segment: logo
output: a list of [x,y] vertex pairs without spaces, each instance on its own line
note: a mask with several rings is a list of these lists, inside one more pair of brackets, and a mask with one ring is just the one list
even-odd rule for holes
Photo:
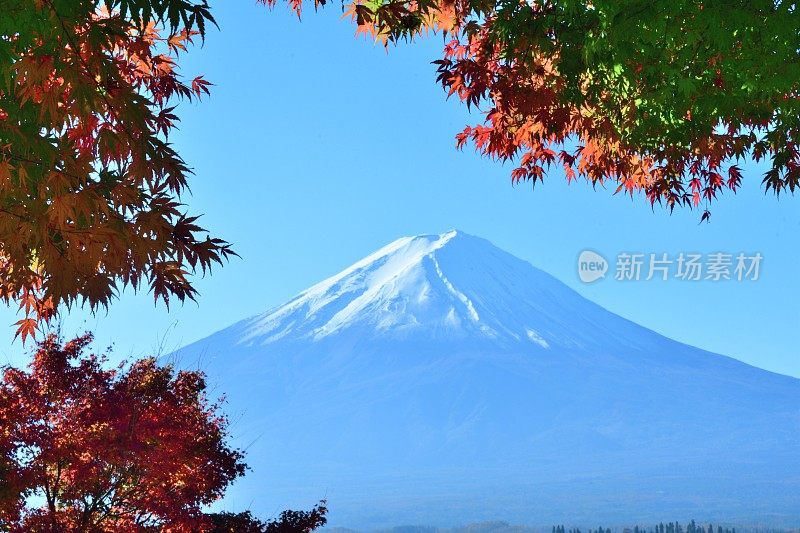
[[584,250],[580,255],[578,259],[578,274],[581,281],[585,283],[592,283],[604,277],[608,270],[608,262],[603,256],[595,252],[588,250]]
[[[705,254],[693,252],[663,253],[622,252],[617,255],[612,274],[614,280],[626,282],[630,281],[677,280],[697,282],[704,281],[718,282],[723,281],[743,282],[760,280],[761,268],[764,257],[760,252],[749,253],[717,252]],[[604,256],[594,251],[584,249],[578,257],[578,275],[581,281],[588,284],[606,277],[610,265]]]

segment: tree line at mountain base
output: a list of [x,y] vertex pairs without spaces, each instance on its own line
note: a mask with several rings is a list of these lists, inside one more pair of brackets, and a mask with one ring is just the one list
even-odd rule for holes
[[[716,528],[711,524],[705,526],[697,523],[692,519],[685,527],[678,522],[661,523],[651,527],[642,527],[637,525],[632,528],[627,527],[622,529],[622,533],[737,533],[736,527],[724,527],[719,524]],[[612,529],[600,526],[596,529],[589,529],[587,533],[612,533]],[[552,527],[552,533],[567,533],[567,529],[562,525]],[[568,533],[582,533],[581,528],[573,528],[568,530]]]
[[[612,527],[602,527],[583,529],[579,527],[566,528],[562,525],[554,526],[533,526],[517,525],[504,521],[491,521],[475,523],[449,528],[443,528],[432,526],[414,526],[410,525],[379,529],[372,531],[372,533],[585,533],[721,533],[800,533],[800,529],[767,527],[758,525],[722,526],[703,526],[693,520],[684,526],[678,522],[662,523],[652,526],[640,526],[616,525]],[[353,529],[333,527],[325,530],[329,533],[360,533]]]

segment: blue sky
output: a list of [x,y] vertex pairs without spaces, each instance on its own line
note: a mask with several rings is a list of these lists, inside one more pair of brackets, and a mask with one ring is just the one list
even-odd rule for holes
[[[511,186],[508,167],[454,149],[454,136],[464,125],[480,121],[436,86],[432,61],[439,56],[443,40],[437,36],[388,50],[353,37],[354,29],[335,3],[318,13],[306,12],[301,23],[282,6],[272,11],[248,2],[216,2],[214,10],[222,31],[211,31],[204,47],[192,50],[181,63],[186,76],[201,74],[217,85],[203,103],[181,105],[182,126],[173,141],[196,172],[188,205],[216,235],[233,242],[241,257],[198,282],[200,301],[166,310],[146,294],[125,293],[108,312],[95,316],[78,309],[63,321],[66,335],[93,328],[100,346],[115,344],[115,357],[143,356],[163,344],[164,351],[203,337],[235,321],[274,306],[400,236],[459,229],[480,236],[546,270],[591,299],[613,311],[675,339],[775,371],[800,377],[800,356],[795,335],[800,328],[799,198],[763,196],[759,166],[746,163],[744,188],[737,196],[726,195],[712,209],[712,224],[698,224],[700,213],[652,211],[644,200],[613,195],[580,182],[567,185],[562,172],[554,169],[543,184]],[[759,252],[765,257],[758,282],[617,282],[609,278],[587,286],[578,281],[576,266],[578,254],[587,247],[613,259],[619,252],[664,253]],[[0,350],[0,362],[20,363],[26,350],[18,340]],[[13,310],[3,310],[0,319],[10,326],[16,319]]]

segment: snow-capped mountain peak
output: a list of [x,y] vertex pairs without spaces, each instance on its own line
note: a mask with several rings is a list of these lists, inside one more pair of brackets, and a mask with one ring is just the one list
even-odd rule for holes
[[[357,327],[375,334],[391,332],[397,334],[422,328],[438,330],[455,334],[467,330],[489,336],[496,334],[489,325],[482,321],[473,301],[452,282],[443,270],[440,258],[443,248],[453,248],[456,241],[478,240],[461,232],[453,230],[442,234],[400,238],[341,272],[311,287],[286,304],[254,319],[243,341],[269,342],[290,333],[298,336],[318,339]],[[480,245],[471,241],[472,248]]]
[[497,248],[487,241],[456,230],[440,234],[400,238],[335,275],[311,287],[284,305],[251,319],[241,338],[242,343],[265,344],[288,337],[318,340],[333,335],[352,333],[360,337],[389,336],[402,338],[412,334],[432,339],[450,338],[503,339],[512,342],[530,342],[541,348],[548,348],[555,338],[548,339],[548,328],[554,335],[553,313],[542,307],[557,291],[565,301],[580,298],[548,275]]

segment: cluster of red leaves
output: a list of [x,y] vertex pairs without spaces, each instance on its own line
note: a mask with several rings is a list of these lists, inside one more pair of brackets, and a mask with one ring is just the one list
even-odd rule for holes
[[[597,12],[597,2],[496,2],[484,0],[359,0],[345,5],[345,13],[355,21],[358,34],[365,34],[384,44],[414,37],[430,31],[443,31],[448,38],[442,59],[436,61],[439,83],[468,106],[483,108],[485,122],[466,128],[456,136],[459,148],[470,141],[482,155],[513,163],[512,182],[541,181],[551,165],[561,165],[569,181],[582,176],[594,186],[611,184],[616,192],[643,193],[652,205],[704,207],[703,220],[709,217],[708,205],[724,190],[737,191],[743,179],[737,161],[746,156],[773,158],[773,166],[762,182],[777,194],[800,186],[800,155],[792,140],[800,136],[799,126],[774,127],[780,104],[754,96],[749,104],[760,112],[750,115],[736,111],[693,124],[691,109],[686,110],[678,142],[661,139],[658,123],[646,143],[628,133],[653,117],[638,112],[632,95],[651,95],[656,91],[669,92],[638,77],[644,66],[634,61],[618,65],[631,85],[622,99],[612,89],[618,78],[608,82],[600,64],[594,72],[590,64],[576,76],[567,76],[562,70],[563,42],[559,42],[556,27],[570,25],[569,9]],[[684,66],[714,71],[714,98],[725,100],[728,88],[718,63],[720,55],[710,55],[707,64]],[[662,103],[680,110],[684,101],[667,97]],[[671,67],[657,62],[647,67],[656,72]],[[780,13],[763,14],[754,6],[752,15],[780,17]],[[702,1],[685,9],[703,13]],[[645,4],[641,17],[657,17]],[[529,39],[534,22],[542,33]],[[673,23],[666,31],[680,33],[680,27]],[[300,13],[300,2],[292,1],[290,6]],[[271,6],[276,0],[261,0]],[[326,2],[315,0],[315,8]]]
[[201,77],[184,81],[177,71],[176,60],[199,32],[195,28],[208,14],[204,5],[172,1],[157,4],[166,12],[143,19],[142,13],[108,11],[104,6],[119,4],[115,1],[14,0],[3,7],[0,54],[11,58],[0,62],[0,228],[0,300],[17,302],[26,316],[16,324],[23,339],[35,332],[40,322],[50,320],[60,306],[88,303],[92,310],[106,306],[123,286],[148,287],[158,300],[194,298],[196,292],[188,276],[196,269],[204,271],[233,253],[223,240],[197,236],[205,231],[182,208],[180,199],[191,171],[166,138],[177,122],[174,101],[207,95],[209,83]]
[[240,453],[225,445],[226,420],[217,413],[217,406],[206,403],[204,377],[198,372],[175,372],[171,367],[159,367],[153,359],[140,360],[126,368],[104,370],[104,358],[83,353],[92,336],[85,335],[62,345],[52,334],[39,343],[28,372],[11,368],[4,370],[0,387],[0,530],[14,532],[187,532],[211,531],[212,523],[200,508],[219,498],[227,485],[244,471]]
[[492,102],[484,124],[464,128],[456,137],[459,148],[470,140],[481,154],[504,161],[517,161],[518,165],[511,173],[513,182],[528,181],[535,183],[544,179],[546,169],[555,163],[562,166],[568,181],[582,176],[595,186],[613,182],[617,192],[623,191],[629,194],[644,192],[650,203],[663,203],[671,209],[678,205],[696,206],[714,199],[725,187],[735,191],[741,183],[741,169],[730,161],[744,156],[753,134],[743,134],[732,131],[697,136],[689,148],[663,146],[658,150],[647,153],[622,141],[614,124],[586,102],[578,105],[561,97],[564,83],[551,57],[541,54],[526,62],[506,60],[507,54],[500,45],[489,38],[489,29],[484,28],[466,39],[453,38],[445,47],[444,58],[438,61],[438,79],[450,95],[456,95],[469,106],[476,106],[488,100]]

